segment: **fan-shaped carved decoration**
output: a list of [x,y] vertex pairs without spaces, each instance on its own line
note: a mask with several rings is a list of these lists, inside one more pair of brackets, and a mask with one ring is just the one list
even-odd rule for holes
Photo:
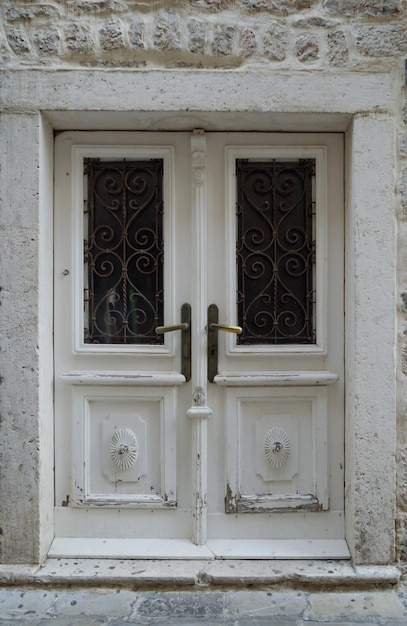
[[119,470],[124,470],[128,469],[134,465],[137,459],[138,453],[138,445],[136,436],[129,428],[122,428],[116,430],[112,437],[110,452],[112,460]]
[[282,467],[287,461],[290,454],[290,441],[286,431],[283,428],[275,426],[270,429],[265,437],[264,446],[264,454],[269,464],[275,469]]

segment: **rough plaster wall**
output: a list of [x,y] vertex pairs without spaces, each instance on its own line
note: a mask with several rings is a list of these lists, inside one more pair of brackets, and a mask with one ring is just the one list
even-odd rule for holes
[[[395,420],[394,373],[391,365],[391,357],[395,340],[394,299],[395,255],[393,248],[395,223],[394,206],[394,181],[392,175],[394,168],[394,145],[393,120],[387,115],[355,116],[351,129],[353,153],[346,154],[352,170],[348,172],[347,201],[349,209],[346,222],[345,241],[347,272],[346,299],[349,304],[346,315],[348,332],[345,343],[346,361],[346,385],[349,390],[346,410],[347,444],[345,456],[347,502],[352,504],[354,511],[346,510],[347,537],[356,562],[392,562],[395,556],[394,535],[395,504],[393,489],[395,482],[395,441],[390,426]],[[372,342],[368,339],[373,335],[379,340]],[[386,264],[383,263],[383,251],[386,251]],[[387,367],[379,367],[385,359]],[[388,390],[388,395],[383,394],[383,389]],[[348,528],[351,522],[355,528]],[[377,464],[375,471],[370,470]]]
[[[398,285],[400,297],[398,304],[397,382],[398,396],[398,425],[397,434],[398,438],[397,455],[398,478],[397,483],[397,497],[398,513],[396,525],[398,536],[397,545],[399,556],[403,561],[407,561],[407,428],[406,424],[407,412],[407,101],[406,88],[403,89],[404,99],[401,114],[401,122],[398,126],[399,132],[399,140],[397,148],[397,154],[399,158],[399,166],[396,172],[396,186],[398,214]],[[407,86],[407,61],[405,82]]]
[[[39,138],[39,116],[5,114],[1,116],[0,137],[3,151],[8,154],[8,159],[3,161],[0,175],[1,205],[0,209],[1,249],[7,251],[7,261],[2,253],[1,271],[1,320],[0,324],[2,376],[0,429],[1,436],[0,459],[1,482],[0,535],[3,561],[38,560],[39,505],[38,494],[39,463],[38,340],[38,270],[38,216],[39,170],[38,145],[26,145],[25,157],[32,166],[27,168],[23,159],[11,149],[15,136],[21,132]],[[17,272],[24,280],[14,280]]]
[[[174,70],[218,68],[232,73],[247,70],[316,72],[323,70],[336,74],[389,71],[395,76],[399,98],[394,104],[394,123],[399,142],[394,148],[397,161],[393,200],[397,210],[399,237],[398,267],[399,271],[398,398],[398,544],[400,557],[407,558],[407,318],[406,248],[407,244],[407,108],[404,83],[404,59],[407,55],[407,1],[401,0],[130,0],[2,0],[0,8],[0,68],[10,70],[37,68],[122,68],[147,70],[162,69]],[[49,335],[42,338],[39,320],[37,271],[38,259],[38,167],[24,167],[21,157],[35,164],[34,147],[28,145],[24,156],[13,153],[13,136],[39,123],[38,116],[4,114],[0,130],[3,150],[8,156],[1,171],[2,206],[0,219],[1,235],[10,262],[1,267],[2,307],[1,345],[2,383],[0,430],[2,440],[0,468],[0,540],[3,528],[3,561],[37,560],[41,557],[38,543],[41,496],[38,491],[39,472],[50,473],[50,464],[39,467],[38,442],[49,441],[50,433],[41,431],[39,416],[50,409],[51,381],[48,376],[49,364],[38,352],[38,336],[44,346],[49,345]],[[13,280],[15,270],[28,277],[15,290]],[[302,94],[292,94],[298,105]],[[360,542],[362,546],[364,530],[360,528]],[[20,445],[22,459],[15,453]],[[382,320],[378,320],[379,341]],[[45,491],[50,483],[42,482]]]
[[[0,562],[40,562],[45,556],[44,551],[52,540],[53,492],[53,385],[51,373],[53,368],[52,331],[52,285],[53,197],[52,130],[42,124],[40,115],[2,113],[0,120],[0,144],[7,158],[2,160],[0,172],[0,243],[2,252],[0,268],[0,301],[1,307],[0,328],[1,382],[0,411]],[[15,138],[25,136],[24,154],[14,149]]]

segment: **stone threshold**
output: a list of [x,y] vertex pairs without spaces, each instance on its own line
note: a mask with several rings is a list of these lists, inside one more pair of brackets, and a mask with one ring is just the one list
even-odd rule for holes
[[393,587],[399,584],[402,576],[398,566],[353,565],[348,561],[322,561],[318,560],[288,561],[277,560],[269,561],[229,560],[191,560],[185,561],[167,560],[82,559],[50,558],[41,566],[13,565],[0,565],[0,586],[42,588],[84,587],[129,588],[134,590],[147,589],[174,590],[209,590],[217,588],[228,589],[248,588],[252,589],[277,588],[291,588],[323,591],[327,589],[340,589],[353,590]]

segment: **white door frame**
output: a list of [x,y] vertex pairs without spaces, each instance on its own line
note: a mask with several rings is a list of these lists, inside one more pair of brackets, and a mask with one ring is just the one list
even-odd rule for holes
[[[39,168],[32,168],[30,191],[32,272],[14,278],[14,285],[24,293],[41,291],[42,298],[31,301],[32,339],[24,339],[25,360],[34,368],[26,400],[21,400],[19,407],[32,413],[33,402],[38,409],[36,418],[25,425],[24,438],[39,441],[38,466],[33,462],[30,499],[19,498],[20,519],[30,519],[30,525],[15,525],[13,498],[3,503],[3,559],[9,562],[39,562],[45,558],[53,535],[52,488],[53,442],[52,361],[51,357],[52,327],[49,323],[52,300],[50,285],[52,205],[52,131],[86,128],[175,129],[203,127],[209,130],[253,130],[342,131],[346,133],[346,366],[346,536],[354,562],[362,564],[386,564],[394,562],[396,493],[395,469],[396,414],[395,391],[395,208],[394,181],[395,159],[395,131],[392,117],[399,95],[395,76],[389,73],[344,72],[334,78],[327,72],[289,74],[274,72],[161,71],[147,72],[71,70],[68,82],[66,70],[48,72],[47,68],[3,73],[3,103],[9,113],[3,116],[2,134],[12,149],[3,176],[8,176],[11,170],[27,177],[27,165],[16,156],[24,151]],[[5,466],[6,477],[16,494],[25,493],[28,477],[11,464]],[[14,187],[12,206],[27,206],[26,185]],[[14,217],[9,224],[9,241],[20,241],[22,224]],[[92,111],[89,111],[89,84],[104,81],[108,88],[92,90]],[[12,309],[9,315],[25,326],[25,312]],[[25,247],[13,259],[22,266],[26,264]],[[15,388],[3,386],[3,394],[15,395]],[[377,335],[377,320],[386,321],[380,328],[379,341]],[[302,94],[301,102],[293,102],[293,93]],[[20,354],[18,344],[14,345],[16,355]],[[236,98],[237,86],[242,97]]]
[[[201,362],[197,372],[196,384],[194,388],[192,405],[186,414],[192,419],[193,440],[192,455],[196,459],[193,463],[194,472],[193,505],[194,510],[192,540],[197,546],[205,546],[207,537],[207,469],[206,464],[208,455],[202,455],[202,451],[207,449],[207,420],[211,415],[212,410],[205,400],[207,387],[206,378],[206,335],[198,334],[193,340],[197,348],[200,343]],[[206,218],[205,205],[207,192],[206,185],[204,140],[206,136],[198,132],[192,139],[192,149],[196,145],[201,150],[192,150],[193,159],[192,170],[192,198],[193,214],[195,221],[193,228],[196,240],[202,242],[202,248],[198,253],[196,261],[199,267],[206,262]],[[199,323],[201,328],[206,317],[206,302],[203,291],[207,284],[203,281],[199,286],[198,282],[195,295],[200,303]],[[335,546],[332,551],[328,550],[327,555],[333,558],[341,558],[345,557],[345,552]],[[239,549],[237,556],[247,555],[249,559],[252,554],[250,547],[247,551]],[[275,546],[273,545],[269,554],[275,554]],[[225,548],[222,546],[219,553],[225,554]],[[232,549],[231,558],[238,558]],[[217,545],[211,549],[217,555]],[[310,550],[312,554],[317,555],[318,551]],[[278,544],[276,553],[280,554],[280,548]],[[324,544],[320,549],[324,552],[326,548]],[[55,546],[56,552],[50,553],[60,555]],[[209,558],[206,553],[202,558]],[[166,549],[163,554],[167,554]]]

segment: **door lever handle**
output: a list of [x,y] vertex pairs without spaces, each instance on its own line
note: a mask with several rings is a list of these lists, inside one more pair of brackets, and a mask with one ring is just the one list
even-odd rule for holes
[[239,326],[231,326],[212,323],[209,326],[209,330],[212,331],[220,331],[232,333],[237,334],[241,334],[243,329]]
[[208,377],[209,382],[213,382],[214,378],[218,373],[218,333],[219,331],[237,334],[242,333],[242,328],[239,326],[232,326],[218,323],[218,306],[212,303],[208,308],[208,322],[207,324],[208,340],[207,363]]
[[188,323],[180,323],[182,324],[175,325],[171,325],[157,326],[155,330],[156,334],[163,334],[167,332],[170,332],[178,330],[186,330],[190,327]]
[[156,327],[155,330],[156,334],[161,334],[178,330],[181,330],[181,374],[183,374],[187,382],[190,380],[191,376],[191,307],[188,303],[184,303],[181,308],[181,323],[174,325],[165,325]]

